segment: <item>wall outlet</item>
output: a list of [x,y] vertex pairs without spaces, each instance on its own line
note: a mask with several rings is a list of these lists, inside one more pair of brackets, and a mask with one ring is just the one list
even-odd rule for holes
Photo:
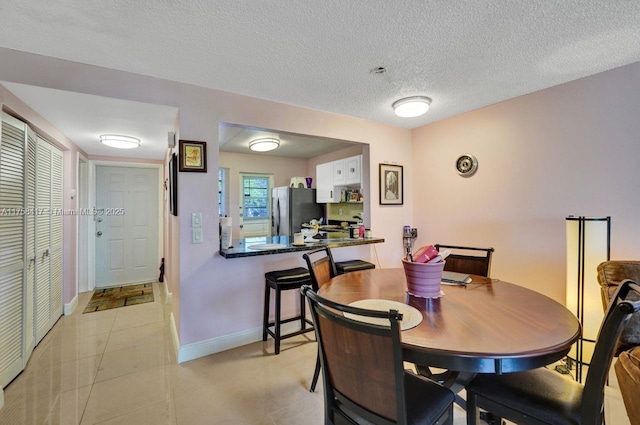
[[200,228],[192,228],[192,243],[195,244],[199,244],[203,242],[202,233],[202,229]]

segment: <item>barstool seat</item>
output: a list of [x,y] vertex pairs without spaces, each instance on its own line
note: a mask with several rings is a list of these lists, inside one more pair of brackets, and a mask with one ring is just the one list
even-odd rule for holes
[[350,260],[346,261],[343,261],[335,263],[338,274],[342,274],[351,272],[356,271],[371,269],[375,269],[375,264],[366,261],[360,260]]
[[[263,341],[267,340],[268,335],[273,336],[275,343],[275,354],[279,354],[281,340],[308,332],[314,331],[313,323],[306,318],[306,305],[304,296],[299,291],[303,285],[311,285],[311,280],[309,272],[306,268],[298,267],[290,269],[273,271],[265,273],[265,290],[264,307],[263,330]],[[281,292],[287,290],[298,290],[300,297],[300,314],[293,317],[281,320]],[[281,334],[281,324],[300,320],[300,330],[288,333],[284,335]],[[270,297],[271,289],[275,290],[275,321],[269,322],[270,308]]]

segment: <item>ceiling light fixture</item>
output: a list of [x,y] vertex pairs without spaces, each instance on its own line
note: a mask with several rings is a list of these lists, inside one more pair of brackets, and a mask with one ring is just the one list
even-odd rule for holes
[[405,118],[416,117],[422,115],[428,111],[431,100],[430,98],[422,96],[414,96],[401,99],[393,103],[392,106],[395,110],[395,114],[400,117],[407,117]]
[[123,149],[128,149],[139,148],[141,140],[140,139],[128,136],[108,134],[99,136],[101,143],[114,148]]
[[265,152],[273,150],[279,148],[280,140],[273,138],[260,138],[254,140],[249,143],[250,150],[258,152]]

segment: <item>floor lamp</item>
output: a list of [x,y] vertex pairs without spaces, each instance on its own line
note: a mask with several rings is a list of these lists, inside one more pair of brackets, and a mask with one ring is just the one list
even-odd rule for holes
[[582,335],[568,355],[576,361],[576,380],[582,383],[582,365],[590,363],[599,329],[604,316],[602,305],[599,285],[597,281],[597,266],[602,262],[610,260],[610,247],[611,217],[600,217],[568,216],[566,220],[567,273],[566,278],[566,306],[576,315],[582,327]]

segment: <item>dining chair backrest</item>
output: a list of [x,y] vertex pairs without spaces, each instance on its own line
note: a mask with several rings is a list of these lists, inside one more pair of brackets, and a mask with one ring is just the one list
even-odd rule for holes
[[492,253],[494,252],[494,248],[485,248],[469,247],[450,245],[436,244],[435,247],[439,252],[445,249],[451,250],[451,254],[446,258],[444,270],[455,272],[489,277],[491,264]]
[[304,254],[303,257],[307,264],[311,278],[314,291],[316,291],[331,279],[337,275],[337,270],[329,247],[322,247],[324,248],[317,249]]
[[615,346],[623,328],[633,314],[640,310],[640,301],[629,301],[629,294],[640,294],[640,287],[629,279],[620,284],[603,320],[598,334],[584,385],[564,377],[547,368],[543,368],[499,375],[479,374],[466,386],[467,404],[467,424],[472,425],[477,424],[479,409],[485,409],[498,418],[503,418],[520,425],[538,425],[545,424],[602,425],[604,418],[604,391],[614,353]]
[[640,311],[640,301],[629,301],[630,294],[635,294],[634,298],[640,295],[640,286],[630,280],[626,280],[621,283],[616,291],[608,308],[599,331],[584,387],[581,406],[581,418],[599,417],[604,400],[604,390],[615,351],[615,347],[624,327],[634,313]]
[[[316,329],[324,378],[325,404],[325,418],[332,418],[337,414],[342,414],[341,406],[361,417],[376,424],[385,423],[406,424],[406,411],[402,351],[400,340],[399,321],[403,315],[394,310],[386,311],[365,310],[333,302],[320,296],[308,286],[304,286],[302,292],[308,298]],[[372,324],[348,318],[342,314],[349,314],[356,318],[378,318],[388,325]]]

